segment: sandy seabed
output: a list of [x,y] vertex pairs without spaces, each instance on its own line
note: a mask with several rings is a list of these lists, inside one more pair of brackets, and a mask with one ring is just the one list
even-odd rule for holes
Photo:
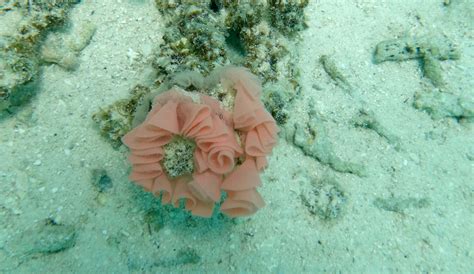
[[[459,123],[453,119],[433,120],[428,114],[412,107],[414,93],[429,85],[422,75],[417,61],[372,63],[375,45],[381,41],[407,35],[444,34],[461,46],[462,55],[459,60],[442,62],[443,76],[450,87],[466,96],[474,96],[474,7],[470,1],[452,0],[448,7],[441,0],[413,1],[312,1],[307,9],[308,29],[302,32],[298,46],[302,93],[293,105],[294,121],[308,100],[312,102],[325,123],[335,154],[342,159],[363,164],[367,170],[367,177],[335,172],[307,155],[282,137],[269,160],[269,166],[262,175],[261,193],[268,205],[252,217],[233,220],[224,218],[203,219],[192,217],[177,210],[163,210],[156,198],[128,181],[129,165],[124,147],[115,150],[100,135],[90,116],[101,107],[126,97],[133,86],[140,83],[148,84],[147,58],[161,42],[162,24],[152,1],[105,1],[84,1],[73,8],[70,17],[73,24],[85,19],[95,23],[97,30],[91,42],[81,53],[79,69],[71,72],[54,65],[44,66],[40,90],[31,103],[13,117],[0,120],[0,272],[13,273],[129,273],[153,272],[158,273],[393,273],[471,273],[474,268],[474,135],[472,123]],[[402,149],[396,150],[375,132],[353,127],[349,121],[357,109],[351,96],[329,78],[318,60],[321,55],[331,55],[381,124],[400,139]],[[74,228],[75,245],[56,253],[27,254],[11,252],[8,245],[48,218],[58,224],[67,224]],[[310,182],[330,176],[344,197],[337,218],[327,220],[310,210],[302,197],[314,187]],[[113,184],[111,190],[99,194],[91,181],[93,169],[105,169]]]

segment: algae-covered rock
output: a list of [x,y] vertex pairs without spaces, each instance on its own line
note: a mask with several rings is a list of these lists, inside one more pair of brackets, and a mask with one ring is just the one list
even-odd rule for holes
[[216,67],[231,63],[238,66],[244,66],[263,79],[264,86],[267,82],[276,82],[283,79],[293,84],[292,91],[298,88],[297,79],[299,75],[294,63],[296,59],[292,55],[294,43],[293,37],[304,28],[305,17],[303,12],[309,1],[252,1],[248,0],[238,1],[171,1],[156,0],[156,5],[162,13],[167,23],[163,38],[164,42],[160,47],[154,59],[153,66],[157,71],[158,77],[155,82],[161,85],[169,76],[178,72],[195,70],[205,75],[209,73]]
[[212,11],[207,1],[182,1],[172,2],[168,1],[156,0],[156,7],[162,12],[166,25],[165,31],[163,37],[164,43],[160,45],[153,62],[153,66],[157,71],[158,78],[156,80],[157,83],[162,83],[171,75],[177,72],[196,70],[206,75],[217,66],[226,64],[225,36],[226,32],[221,17]]
[[299,31],[304,30],[307,26],[305,20],[304,9],[308,4],[310,0],[270,0],[269,3],[270,8],[271,22],[274,27],[286,34],[292,35],[297,33]]
[[374,59],[376,63],[379,63],[387,61],[402,61],[411,59],[422,58],[428,53],[434,58],[440,60],[446,60],[451,59],[455,60],[460,58],[460,50],[454,43],[445,37],[421,36],[423,37],[404,37],[399,39],[395,39],[383,41],[377,44],[374,55]]
[[405,37],[398,39],[388,40],[380,42],[376,47],[374,55],[374,59],[375,63],[379,63],[387,61],[403,61],[411,59],[420,59],[423,73],[426,78],[430,79],[434,86],[438,87],[442,87],[446,84],[442,77],[440,61],[449,59],[456,60],[460,58],[460,51],[457,45],[447,38],[443,36],[429,36],[415,37]]
[[150,93],[150,88],[139,85],[137,85],[131,92],[130,98],[120,100],[111,105],[105,107],[96,112],[92,117],[99,127],[101,135],[107,139],[115,147],[119,147],[121,144],[121,137],[131,130],[137,107],[142,99],[148,94]]
[[76,1],[8,1],[0,7],[0,55],[0,117],[14,111],[16,107],[20,106],[30,99],[35,93],[38,78],[40,58],[39,48],[43,41],[46,33],[53,28],[60,26],[65,22],[68,10]]

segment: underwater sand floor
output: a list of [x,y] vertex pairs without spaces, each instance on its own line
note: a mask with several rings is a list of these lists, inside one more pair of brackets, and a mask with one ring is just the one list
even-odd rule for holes
[[[459,123],[453,119],[434,120],[427,114],[412,107],[413,94],[429,85],[422,76],[417,61],[373,63],[372,56],[376,43],[404,34],[446,33],[462,47],[460,60],[442,62],[444,77],[451,88],[473,97],[474,76],[473,9],[467,2],[454,1],[447,9],[441,1],[312,1],[307,11],[309,28],[302,32],[299,48],[302,92],[291,109],[292,120],[299,120],[311,102],[324,122],[335,154],[342,159],[362,164],[368,173],[366,177],[337,172],[308,156],[282,136],[269,161],[269,166],[262,175],[263,186],[259,189],[268,205],[252,217],[233,220],[219,217],[208,219],[192,217],[179,210],[163,210],[156,198],[128,181],[129,164],[125,147],[115,150],[100,136],[91,118],[98,109],[126,96],[134,85],[147,82],[146,58],[161,41],[160,15],[151,1],[84,1],[71,11],[72,23],[88,18],[98,27],[91,43],[81,52],[79,69],[71,72],[54,65],[43,67],[41,89],[29,105],[13,117],[0,121],[0,272],[89,273],[165,272],[176,273],[296,273],[337,272],[367,273],[380,272],[435,272],[469,273],[474,267],[474,196],[474,135],[472,123]],[[57,223],[69,225],[75,235],[74,245],[60,252],[45,255],[13,254],[7,250],[15,238],[49,218]],[[362,103],[376,115],[378,121],[400,140],[401,149],[397,150],[374,132],[354,127],[350,122]],[[358,94],[361,101],[356,100],[327,76],[318,60],[321,55],[331,55]],[[100,194],[92,181],[93,169],[105,169],[112,182],[111,190]],[[330,214],[317,206],[322,204],[336,209]],[[135,58],[133,52],[140,53],[143,58]]]

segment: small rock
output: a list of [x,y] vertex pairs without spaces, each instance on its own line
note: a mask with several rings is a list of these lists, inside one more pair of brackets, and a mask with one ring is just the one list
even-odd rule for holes
[[39,254],[48,254],[60,252],[75,246],[77,233],[75,227],[71,225],[65,225],[56,223],[56,221],[52,219],[46,219],[46,220],[28,229],[17,235],[12,241],[7,244],[7,248],[12,254],[20,256],[25,256]]

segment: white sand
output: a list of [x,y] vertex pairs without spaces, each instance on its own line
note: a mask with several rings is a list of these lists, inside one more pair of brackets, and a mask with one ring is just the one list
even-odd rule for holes
[[[144,219],[145,213],[152,208],[160,209],[155,198],[129,182],[125,148],[114,150],[99,134],[90,116],[100,108],[126,96],[132,86],[151,80],[145,69],[146,57],[160,42],[160,15],[151,1],[85,1],[73,9],[71,19],[75,24],[87,18],[99,27],[90,44],[80,54],[80,67],[71,73],[55,65],[44,67],[41,89],[31,104],[14,117],[0,121],[0,271],[56,273],[72,272],[85,273],[169,272],[176,273],[279,273],[352,272],[358,273],[403,272],[435,272],[468,273],[474,269],[474,186],[474,134],[472,124],[460,124],[451,119],[433,121],[427,114],[413,108],[411,104],[414,93],[430,85],[422,76],[417,61],[391,62],[375,65],[371,60],[374,47],[380,41],[407,34],[445,33],[462,47],[461,60],[442,62],[444,78],[457,93],[472,93],[474,75],[473,6],[467,1],[452,0],[452,5],[445,9],[441,0],[423,1],[313,1],[307,11],[309,28],[303,32],[300,46],[302,98],[294,105],[303,105],[311,97],[327,127],[336,154],[343,159],[365,164],[369,175],[365,178],[335,172],[302,153],[298,148],[282,139],[274,150],[269,167],[262,176],[264,185],[260,190],[268,205],[251,218],[231,220],[188,218],[176,211],[165,217],[164,228],[150,234]],[[75,225],[78,237],[74,247],[55,254],[26,258],[11,257],[5,249],[9,241],[27,228],[50,216],[59,223]],[[350,122],[358,107],[354,100],[327,76],[317,60],[323,54],[330,54],[381,123],[401,139],[402,150],[396,151],[374,132],[353,127]],[[341,217],[330,223],[310,214],[301,201],[299,194],[310,186],[307,178],[320,178],[327,174],[335,178],[349,199]],[[403,214],[383,210],[373,205],[375,198],[388,198],[392,196],[406,198],[427,198],[429,207],[406,209]],[[113,181],[113,190],[99,197],[91,182],[91,169],[105,168]],[[170,261],[182,248],[194,249],[201,258],[199,263],[176,266],[158,266],[162,261]],[[144,55],[133,60],[134,52]]]

